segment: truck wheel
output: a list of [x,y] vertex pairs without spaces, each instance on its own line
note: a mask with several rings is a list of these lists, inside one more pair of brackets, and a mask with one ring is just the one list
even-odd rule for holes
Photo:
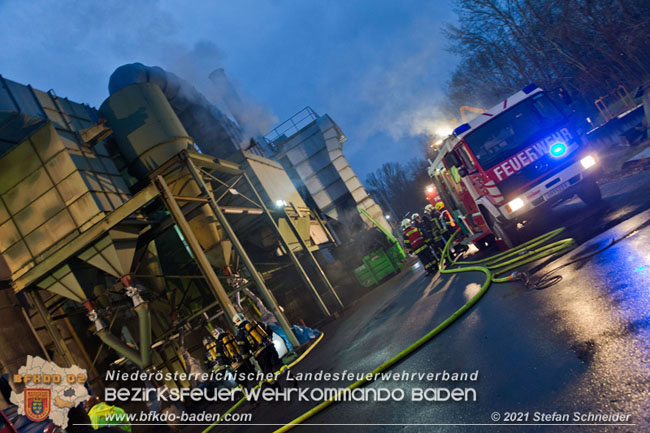
[[577,193],[578,196],[585,204],[590,205],[598,204],[602,199],[601,191],[599,186],[593,178],[588,178],[583,181],[581,186]]
[[499,223],[495,220],[491,214],[488,214],[487,223],[493,233],[494,233],[495,237],[499,238],[506,244],[508,248],[512,248],[520,243],[519,236],[514,226],[506,226]]

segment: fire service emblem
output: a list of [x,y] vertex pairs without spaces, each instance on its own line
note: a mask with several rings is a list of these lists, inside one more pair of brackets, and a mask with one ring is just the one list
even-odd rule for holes
[[26,389],[24,393],[24,402],[25,414],[27,418],[35,422],[39,422],[47,419],[50,412],[51,402],[51,390],[47,389]]

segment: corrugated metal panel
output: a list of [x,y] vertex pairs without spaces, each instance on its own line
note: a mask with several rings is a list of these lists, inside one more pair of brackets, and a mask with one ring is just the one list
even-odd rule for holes
[[296,206],[301,207],[305,207],[304,202],[286,173],[283,169],[278,168],[252,160],[249,162],[252,170],[260,183],[261,188],[258,192],[263,191],[267,198],[266,203],[267,206],[274,206],[276,200],[283,200],[292,203]]
[[14,214],[16,223],[20,231],[25,235],[30,233],[55,215],[60,211],[65,208],[65,204],[60,197],[56,189],[52,188],[42,195],[35,201],[26,207]]
[[5,79],[0,75],[0,111],[18,111],[18,108],[14,101],[12,96],[7,86]]
[[66,208],[62,207],[59,212],[51,216],[45,212],[43,216],[48,218],[46,222],[24,237],[27,245],[34,256],[38,256],[62,238],[76,229],[76,225]]
[[22,239],[1,253],[13,275],[16,274],[17,270],[25,269],[33,266],[32,256],[25,243]]
[[[108,173],[103,161],[91,152],[83,152],[68,149],[51,123],[42,123],[41,128],[35,131],[24,141],[16,145],[0,159],[0,198],[2,203],[0,218],[5,221],[9,215],[14,217],[0,225],[0,249],[14,276],[21,274],[42,254],[71,235],[85,229],[103,216],[104,212],[111,211],[128,199],[128,190],[121,178]],[[94,167],[102,172],[96,173],[89,171]],[[0,129],[0,135],[7,129]],[[65,139],[70,140],[73,134]],[[22,122],[29,126],[30,122]],[[9,131],[13,136],[15,131]],[[110,165],[110,160],[105,158]]]
[[0,253],[2,253],[21,239],[21,236],[17,228],[12,220],[8,220],[0,225],[0,239],[2,239],[2,244],[0,244]]
[[0,199],[0,224],[4,223],[8,218],[9,220],[9,214],[6,208],[6,207]]
[[33,93],[31,88],[9,80],[5,80],[6,87],[11,94],[13,99],[19,108],[20,112],[32,115],[38,117],[44,117],[44,113],[40,104]]

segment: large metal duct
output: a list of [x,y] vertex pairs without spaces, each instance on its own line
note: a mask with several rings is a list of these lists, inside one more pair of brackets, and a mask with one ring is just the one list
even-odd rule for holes
[[152,83],[159,87],[187,131],[204,153],[220,158],[226,158],[239,149],[243,139],[241,128],[211,103],[193,85],[174,74],[156,66],[150,67],[137,62],[118,67],[111,76],[109,82],[109,92],[112,96],[122,89],[133,84],[144,83]]
[[[130,84],[113,93],[101,106],[99,111],[106,119],[113,132],[121,154],[125,157],[130,173],[138,179],[145,179],[147,175],[184,149],[192,148],[193,142],[158,85],[150,82]],[[231,242],[225,239],[221,229],[209,208],[206,204],[200,208],[197,215],[189,221],[192,229],[213,266],[223,268],[229,265],[231,253]],[[188,175],[173,182],[170,186],[175,196],[197,196],[200,192],[197,185]],[[109,272],[110,266],[97,264],[103,259],[103,255],[95,256],[96,260],[93,264]],[[122,232],[124,241],[126,233]]]

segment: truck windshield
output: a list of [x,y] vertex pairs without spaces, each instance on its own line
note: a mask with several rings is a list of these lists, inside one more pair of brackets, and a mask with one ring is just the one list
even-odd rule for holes
[[483,169],[488,169],[514,154],[525,146],[531,143],[533,139],[559,123],[563,118],[562,114],[548,98],[545,94],[539,93],[505,111],[467,135],[465,140],[478,160]]

